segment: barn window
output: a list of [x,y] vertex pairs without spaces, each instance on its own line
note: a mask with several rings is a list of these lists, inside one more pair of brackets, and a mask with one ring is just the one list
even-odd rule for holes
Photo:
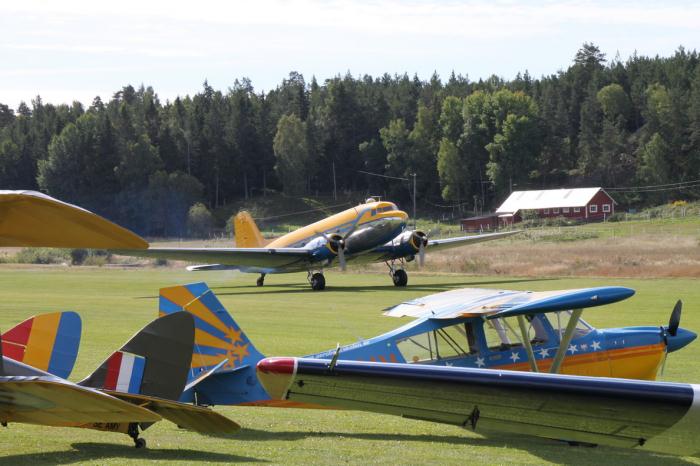
[[592,213],[597,213],[598,211],[598,206],[594,204],[591,204],[589,207],[589,212]]
[[564,207],[563,209],[562,207],[562,212],[566,214],[569,213],[570,209],[568,207]]
[[580,213],[580,207],[574,207],[573,209],[574,213]]
[[549,209],[544,209],[543,212],[543,214],[547,214],[545,215],[549,214]]
[[559,208],[554,208],[553,210],[553,214],[559,214]]
[[611,209],[610,208],[610,204],[603,204],[602,209],[604,213],[609,213]]

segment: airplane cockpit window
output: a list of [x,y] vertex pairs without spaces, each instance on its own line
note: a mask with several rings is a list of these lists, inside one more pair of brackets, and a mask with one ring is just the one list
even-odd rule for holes
[[[492,350],[504,351],[514,347],[523,346],[521,331],[516,317],[509,317],[507,318],[499,318],[485,321],[483,326],[487,347]],[[528,331],[528,337],[532,345],[546,343],[548,339],[548,333],[540,319],[536,316],[525,315]]]
[[408,363],[423,363],[445,359],[467,356],[478,352],[477,342],[471,323],[461,323],[456,325],[445,327],[413,336],[397,341],[398,350]]
[[[572,311],[561,311],[552,313],[546,314],[555,332],[559,335],[563,335],[570,319]],[[575,329],[573,338],[583,337],[595,329],[583,320],[583,319],[579,319]]]
[[370,215],[372,216],[376,216],[377,212],[377,210],[376,209],[372,209]]

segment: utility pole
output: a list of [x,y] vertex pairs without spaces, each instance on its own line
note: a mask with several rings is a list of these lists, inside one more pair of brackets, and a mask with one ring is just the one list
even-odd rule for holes
[[416,208],[416,179],[417,175],[415,172],[410,175],[413,177],[413,211],[414,225],[414,229],[418,228],[417,227]]
[[335,164],[333,160],[332,164],[333,184],[333,192],[334,200],[337,200],[337,194],[336,177]]

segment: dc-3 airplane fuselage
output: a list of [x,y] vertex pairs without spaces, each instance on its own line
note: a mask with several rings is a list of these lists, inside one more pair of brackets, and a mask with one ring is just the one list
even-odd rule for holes
[[[485,289],[457,289],[402,303],[388,310],[385,315],[396,317],[415,317],[413,321],[387,333],[331,350],[310,355],[305,358],[360,361],[560,373],[580,375],[654,380],[668,353],[680,349],[697,338],[694,332],[680,328],[680,304],[676,305],[668,326],[660,326],[596,329],[579,318],[583,309],[617,302],[633,295],[635,291],[622,287],[602,287],[588,289],[535,292]],[[160,295],[160,315],[186,310],[196,316],[197,336],[190,377],[206,372],[211,375],[194,390],[184,394],[182,400],[210,404],[233,404],[280,405],[279,401],[273,400],[255,378],[255,366],[263,357],[205,283],[187,285],[162,289]]]
[[366,202],[303,227],[277,238],[266,244],[253,218],[246,212],[240,212],[234,219],[236,248],[156,248],[116,251],[127,255],[201,262],[206,264],[187,267],[190,271],[229,270],[260,274],[256,284],[261,287],[267,274],[289,273],[306,271],[313,290],[321,290],[325,288],[324,268],[339,266],[343,270],[348,262],[359,264],[385,262],[388,267],[395,286],[406,286],[408,277],[403,265],[417,258],[419,263],[423,263],[426,251],[442,250],[474,243],[498,239],[517,233],[512,231],[431,240],[426,233],[419,230],[406,230],[408,215],[393,203],[370,198]]

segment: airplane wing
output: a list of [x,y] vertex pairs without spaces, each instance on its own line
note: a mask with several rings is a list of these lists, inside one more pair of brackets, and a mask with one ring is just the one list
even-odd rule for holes
[[267,358],[257,365],[258,378],[273,398],[324,405],[330,407],[376,412],[455,425],[473,429],[477,432],[503,432],[684,455],[700,452],[700,445],[696,440],[700,432],[700,385],[572,376],[422,365],[337,361],[333,367],[330,361],[294,358]]
[[240,429],[240,425],[226,417],[210,409],[185,403],[149,396],[132,394],[114,391],[106,391],[107,394],[147,409],[184,428],[204,434],[216,435],[236,433]]
[[623,287],[597,287],[592,288],[569,290],[543,291],[538,292],[468,288],[447,291],[404,302],[385,311],[384,315],[394,317],[427,317],[437,319],[446,319],[481,316],[488,319],[537,313],[552,312],[593,307],[612,303],[626,299],[634,294],[634,290]]
[[[311,251],[303,248],[151,248],[144,250],[114,250],[115,254],[142,257],[156,258],[213,264],[216,271],[228,268],[242,268],[251,267],[275,269],[293,268],[300,269],[311,260]],[[205,265],[204,270],[212,268]]]
[[138,406],[89,388],[82,387],[60,379],[48,376],[0,376],[0,421],[27,423],[52,426],[72,426],[93,423],[108,423],[155,422],[161,419],[160,415]]
[[66,203],[35,191],[16,191],[0,190],[0,246],[15,247],[95,248],[109,249],[118,248],[143,249],[148,248],[148,243],[136,234],[80,207]]
[[445,250],[466,245],[489,241],[500,239],[520,233],[522,230],[516,230],[514,231],[500,232],[465,236],[441,239],[428,239],[427,250],[431,252]]

